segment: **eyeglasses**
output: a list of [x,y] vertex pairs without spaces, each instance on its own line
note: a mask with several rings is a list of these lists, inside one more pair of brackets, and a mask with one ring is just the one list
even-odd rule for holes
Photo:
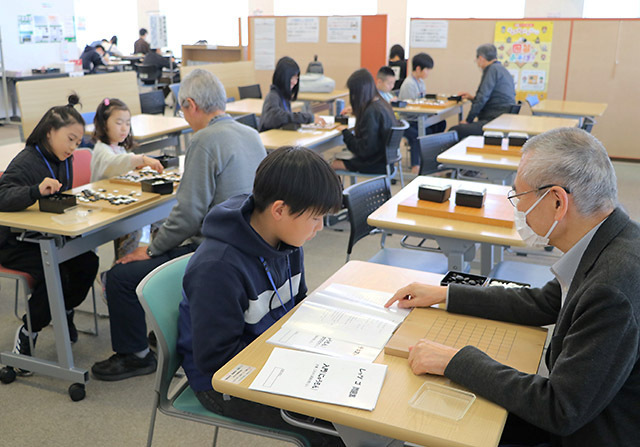
[[545,185],[525,192],[519,193],[515,193],[515,190],[512,189],[508,194],[507,197],[510,202],[512,206],[516,207],[519,200],[518,197],[534,192],[538,192],[548,188],[555,187],[559,187],[565,190],[570,195],[570,190],[566,187],[559,185],[554,184]]

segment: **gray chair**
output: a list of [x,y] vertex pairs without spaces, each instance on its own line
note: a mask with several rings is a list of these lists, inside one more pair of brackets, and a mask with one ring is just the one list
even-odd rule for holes
[[[401,186],[404,187],[404,181],[401,163],[402,159],[400,148],[400,144],[405,131],[409,126],[408,122],[404,120],[400,120],[400,125],[391,127],[385,147],[386,172],[386,177],[390,179],[395,177],[396,173],[399,172]],[[350,178],[350,184],[353,185],[357,183],[357,177],[373,178],[381,176],[380,172],[375,174],[343,170],[336,170],[336,173],[341,176],[346,176]]]
[[343,191],[343,198],[345,206],[348,210],[348,217],[350,225],[350,232],[346,260],[349,260],[354,246],[357,242],[369,235],[381,232],[381,250],[368,260],[370,262],[387,265],[435,273],[446,273],[448,269],[448,258],[440,252],[394,248],[384,248],[385,232],[367,224],[367,217],[391,198],[391,194],[389,178],[384,176],[381,176],[353,185]]
[[255,85],[243,86],[239,86],[238,89],[240,99],[253,98],[262,99],[261,89],[259,84],[253,84]]
[[253,128],[253,129],[258,130],[258,122],[255,114],[252,113],[250,114],[234,116],[234,118],[236,121]]
[[177,116],[181,108],[178,97],[180,87],[180,83],[173,83],[175,84],[170,84],[169,87],[172,93],[174,101],[174,116]]
[[243,422],[208,411],[200,403],[186,381],[180,384],[177,390],[172,390],[172,397],[169,397],[169,391],[172,380],[181,362],[177,349],[179,305],[182,299],[182,281],[191,253],[172,260],[158,267],[146,276],[137,287],[136,292],[150,322],[157,339],[158,361],[154,391],[153,409],[148,434],[147,446],[151,447],[157,409],[166,415],[215,426],[213,443],[215,447],[219,427],[230,429],[289,442],[302,447],[309,447],[309,442],[301,435]]
[[164,94],[162,90],[155,90],[148,92],[139,94],[141,109],[142,114],[159,114],[163,115],[165,108],[165,99]]
[[155,65],[149,65],[139,64],[134,66],[137,72],[138,78],[143,85],[158,85],[158,82],[162,74],[162,69]]
[[420,145],[421,158],[420,171],[420,175],[426,175],[441,171],[437,158],[438,155],[458,142],[458,135],[456,131],[448,131],[450,132],[439,133],[427,135],[417,138]]
[[519,114],[521,109],[521,104],[515,104],[510,107],[509,114]]

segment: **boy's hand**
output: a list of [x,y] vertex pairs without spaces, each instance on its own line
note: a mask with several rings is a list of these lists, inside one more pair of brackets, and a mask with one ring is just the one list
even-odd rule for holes
[[460,96],[464,99],[472,100],[474,99],[474,95],[472,95],[467,92],[460,92],[459,91],[458,96]]
[[352,113],[352,108],[351,106],[347,106],[341,111],[340,115],[351,115]]
[[391,306],[394,302],[398,302],[398,307],[403,308],[424,307],[428,307],[434,304],[440,303],[446,300],[447,286],[435,286],[417,283],[414,282],[398,290],[394,295],[384,306],[387,307]]
[[318,125],[319,126],[326,126],[326,121],[322,118],[321,117],[316,115],[314,118],[314,124]]
[[46,196],[54,194],[59,191],[62,185],[58,180],[47,177],[39,184],[39,191],[42,196]]

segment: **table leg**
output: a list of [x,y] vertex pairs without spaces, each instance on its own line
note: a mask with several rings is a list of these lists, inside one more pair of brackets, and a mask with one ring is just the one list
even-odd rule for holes
[[426,118],[427,118],[425,114],[419,114],[418,117],[418,124],[417,122],[418,128],[418,136],[421,137],[426,135]]
[[481,243],[481,274],[485,276],[489,274],[494,265],[503,261],[503,253],[504,247],[500,246],[493,245],[488,243]]
[[347,447],[372,447],[376,446],[383,447],[401,447],[405,444],[403,441],[397,440],[346,426],[335,423],[333,423],[334,426]]
[[449,270],[461,271],[465,271],[469,263],[474,259],[476,251],[476,243],[472,241],[449,238],[447,237],[436,236],[434,237],[442,251],[448,257],[448,266]]

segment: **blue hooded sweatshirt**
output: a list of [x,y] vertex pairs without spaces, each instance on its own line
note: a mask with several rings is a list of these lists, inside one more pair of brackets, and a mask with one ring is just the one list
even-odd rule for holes
[[[182,365],[192,388],[196,391],[212,390],[211,379],[215,372],[280,318],[306,295],[307,290],[304,278],[303,255],[302,249],[281,243],[277,249],[269,245],[249,224],[254,205],[253,197],[240,194],[212,208],[205,218],[202,229],[205,239],[189,261],[183,281],[183,299],[180,305],[178,351],[183,357]],[[260,257],[264,258],[284,306],[276,294]]]

